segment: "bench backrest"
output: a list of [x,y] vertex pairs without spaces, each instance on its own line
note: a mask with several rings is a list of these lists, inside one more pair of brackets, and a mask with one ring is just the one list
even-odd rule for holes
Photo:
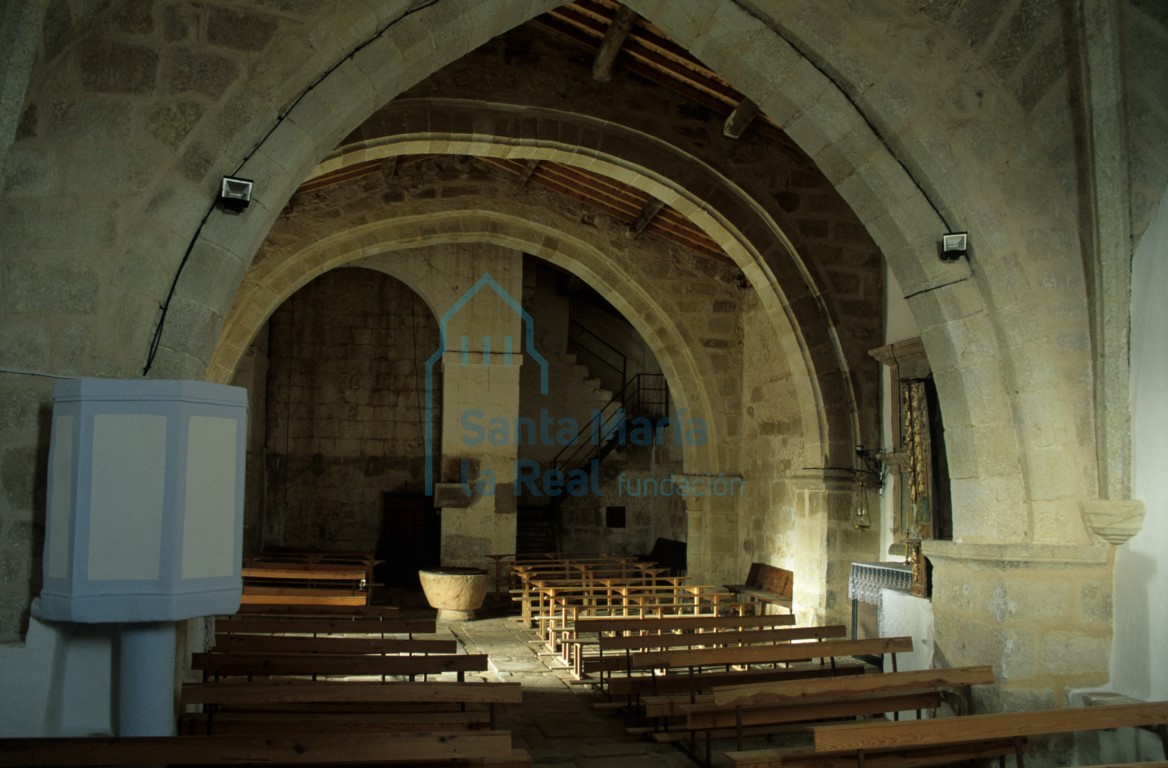
[[297,655],[288,654],[274,655],[196,653],[192,655],[191,668],[209,675],[231,676],[316,675],[397,675],[438,674],[444,672],[486,671],[488,667],[487,656],[483,654],[448,654],[417,656]]
[[339,606],[335,605],[284,605],[257,604],[240,607],[235,616],[293,617],[302,618],[315,617],[352,618],[360,616],[367,617],[394,617],[400,614],[400,608],[396,606],[380,605]]
[[634,696],[650,694],[667,694],[706,691],[719,686],[748,683],[807,678],[862,675],[866,670],[863,664],[849,664],[838,665],[833,669],[828,666],[813,665],[781,669],[763,669],[755,668],[743,671],[726,672],[722,671],[680,675],[652,676],[647,675],[617,676],[610,679],[607,685],[612,696]]
[[575,629],[578,634],[597,632],[665,632],[708,629],[739,629],[790,626],[795,623],[795,617],[789,613],[778,615],[730,616],[712,616],[619,617],[614,618],[598,617],[577,619]]
[[180,698],[184,705],[216,704],[226,706],[240,706],[339,703],[488,703],[517,704],[522,702],[522,687],[520,683],[500,682],[373,682],[351,681],[337,682],[321,681],[313,682],[258,681],[240,684],[227,682],[183,685]]
[[215,630],[217,634],[271,634],[275,633],[322,634],[369,634],[373,635],[394,634],[432,634],[436,632],[436,619],[404,619],[396,617],[317,618],[283,617],[259,618],[244,616],[239,618],[229,617],[216,619]]
[[751,564],[745,586],[765,590],[789,598],[793,596],[793,575],[791,571],[763,563],[756,562]]
[[724,708],[706,704],[684,705],[680,707],[686,714],[686,729],[693,730],[787,724],[846,717],[873,716],[905,711],[931,709],[939,706],[941,702],[940,691],[925,690],[900,693],[889,693],[871,696],[824,698],[742,709]]
[[993,684],[995,680],[992,666],[973,666],[947,669],[897,672],[866,675],[860,678],[799,680],[714,688],[712,702],[721,707],[752,706],[822,697],[880,693],[973,685]]
[[893,750],[942,746],[964,742],[1031,736],[1042,736],[1089,730],[1108,729],[1120,727],[1168,724],[1168,701],[964,716],[911,721],[818,726],[813,728],[815,752],[840,752]]
[[670,651],[655,651],[638,654],[629,664],[632,669],[680,668],[730,664],[777,663],[811,659],[884,654],[885,653],[912,652],[912,637],[898,637],[855,640],[831,640],[803,643],[784,643],[771,645]]
[[329,734],[300,733],[286,736],[233,736],[26,738],[0,739],[0,766],[105,766],[289,764],[409,763],[474,758],[509,758],[512,753],[511,735],[506,731],[475,730],[466,732]]
[[632,635],[601,636],[598,640],[598,647],[602,652],[623,650],[634,651],[694,646],[716,646],[760,644],[813,639],[844,638],[848,632],[842,624],[818,627],[787,627],[775,629],[765,628],[676,634]]
[[314,654],[420,654],[439,653],[452,654],[458,651],[458,641],[454,639],[431,639],[377,638],[334,636],[311,637],[305,636],[263,635],[218,635],[213,651],[221,653],[262,653],[266,654],[283,653]]

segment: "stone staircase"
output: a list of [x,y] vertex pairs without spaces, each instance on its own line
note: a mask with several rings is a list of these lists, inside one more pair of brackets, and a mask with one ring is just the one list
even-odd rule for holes
[[[588,366],[580,362],[575,354],[564,352],[549,359],[550,371],[549,390],[555,392],[560,399],[582,404],[583,415],[576,420],[585,431],[584,440],[590,440],[589,421],[595,413],[599,413],[601,420],[607,422],[622,406],[614,399],[612,391],[604,388],[600,378],[593,375]],[[516,553],[559,551],[559,504],[562,498],[545,495],[535,496],[523,489],[517,499],[517,530]],[[553,468],[551,461],[541,461],[541,470],[546,471]]]

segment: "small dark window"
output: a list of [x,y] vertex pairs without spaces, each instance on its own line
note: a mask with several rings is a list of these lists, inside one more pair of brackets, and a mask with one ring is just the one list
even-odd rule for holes
[[626,528],[626,508],[623,506],[607,506],[605,510],[606,527],[611,528]]

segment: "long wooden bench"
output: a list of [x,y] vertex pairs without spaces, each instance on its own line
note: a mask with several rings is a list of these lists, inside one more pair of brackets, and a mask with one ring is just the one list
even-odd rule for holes
[[639,598],[651,598],[659,602],[670,602],[683,610],[700,608],[700,595],[683,590],[684,577],[637,576],[573,579],[533,579],[528,582],[527,625],[535,628],[542,639],[546,639],[550,628],[559,625],[587,612],[616,615],[641,614],[645,603]]
[[205,680],[242,676],[252,679],[256,677],[291,676],[316,678],[320,676],[408,676],[411,680],[415,677],[454,672],[461,682],[466,672],[479,672],[488,670],[488,656],[481,654],[441,654],[406,656],[372,656],[358,655],[194,653],[191,660],[191,669],[203,672]]
[[633,669],[634,661],[641,653],[674,649],[684,649],[728,647],[782,643],[800,640],[822,640],[845,637],[848,631],[842,624],[828,626],[786,627],[775,629],[742,629],[712,632],[645,635],[628,636],[624,635],[604,636],[597,639],[598,656],[582,659],[582,675]]
[[911,637],[896,637],[853,640],[830,640],[800,643],[787,643],[759,646],[658,651],[640,654],[631,665],[631,670],[670,670],[683,669],[694,671],[708,667],[721,667],[787,663],[815,659],[825,659],[834,664],[836,658],[871,654],[881,655],[912,651]]
[[872,674],[841,679],[798,680],[714,689],[709,699],[678,707],[685,717],[685,728],[692,742],[696,733],[704,733],[705,763],[709,765],[712,739],[719,735],[731,736],[737,739],[737,748],[741,751],[744,729],[765,730],[797,723],[805,723],[832,718],[873,716],[908,711],[937,710],[946,694],[956,689],[962,691],[962,698],[968,702],[965,692],[971,685],[988,685],[994,682],[993,669],[987,666]]
[[603,552],[581,553],[544,552],[540,553],[511,553],[486,555],[494,562],[495,574],[494,593],[500,595],[519,587],[518,572],[559,563],[585,564],[593,563],[630,562],[636,559],[630,556]]
[[14,768],[22,766],[267,765],[414,764],[418,763],[480,765],[498,768],[529,768],[532,759],[524,751],[513,749],[509,731],[480,730],[463,732],[344,734],[310,734],[246,736],[218,735],[158,737],[18,738],[0,739],[0,764]]
[[543,565],[531,568],[516,567],[515,574],[520,583],[519,587],[512,591],[512,600],[519,605],[521,618],[528,628],[535,627],[536,615],[540,610],[541,602],[545,599],[539,590],[557,586],[582,588],[599,583],[601,579],[651,582],[663,573],[665,569],[654,569],[651,564],[635,563],[623,560],[619,562],[599,564],[588,564],[570,563]]
[[637,620],[671,618],[686,616],[705,617],[746,615],[741,605],[734,602],[731,594],[706,585],[682,585],[678,588],[658,587],[643,588],[620,586],[613,588],[614,598],[606,596],[598,599],[587,592],[556,593],[552,598],[553,611],[538,621],[539,635],[552,653],[559,652],[564,637],[571,637],[574,625],[582,619],[599,618],[625,618]]
[[[823,674],[829,675],[864,668],[849,664],[842,668],[837,659],[856,656],[893,654],[895,664],[895,653],[912,651],[911,637],[854,640],[827,640],[812,642],[688,650],[656,651],[639,654],[625,675],[612,674],[607,683],[609,697],[626,696],[635,707],[639,696],[684,692],[693,694],[716,686],[783,679],[790,671],[783,669],[768,670],[769,674],[756,669],[756,665],[784,665],[811,659],[830,660],[830,666],[822,666]],[[734,680],[730,667],[744,667],[743,673],[753,671],[758,677]],[[807,676],[805,667],[795,671],[791,677]],[[726,668],[719,672],[699,671],[710,667]],[[681,675],[667,672],[685,669]]]
[[459,647],[456,639],[381,638],[342,636],[306,636],[229,634],[217,636],[212,653],[263,654],[329,654],[333,655],[350,654],[376,655],[395,654],[455,654]]
[[866,673],[866,666],[858,663],[837,664],[834,668],[817,664],[801,665],[775,669],[752,669],[723,672],[706,672],[689,675],[662,675],[616,676],[609,681],[607,688],[611,697],[631,697],[635,702],[644,701],[647,697],[683,694],[689,699],[704,691],[709,691],[719,686],[770,682],[794,679],[859,675]]
[[[171,739],[142,759],[127,751],[127,741],[119,740],[110,757],[86,758],[82,764],[213,764],[226,762],[346,764],[350,763],[530,766],[530,757],[511,747],[509,732],[495,730],[495,705],[521,703],[522,689],[518,684],[463,682],[464,672],[487,670],[486,655],[457,653],[456,640],[412,638],[414,632],[434,633],[435,620],[405,620],[395,616],[340,616],[330,615],[235,616],[218,621],[217,651],[192,654],[192,667],[215,681],[182,687],[180,728],[189,734],[185,739]],[[44,740],[32,746],[34,764],[56,763],[59,757],[42,760],[42,749],[61,755],[58,740]],[[413,682],[415,675],[455,672],[459,682]],[[269,748],[295,736],[293,761]],[[234,749],[233,744],[262,744],[265,749],[254,753]],[[381,677],[381,681],[318,679],[325,677]],[[166,753],[168,747],[183,752],[180,760]],[[390,675],[408,677],[410,682],[384,679]],[[106,746],[84,745],[101,752]]]
[[809,748],[802,747],[728,752],[727,756],[736,768],[760,768],[781,765],[786,768],[857,766],[872,768],[897,765],[925,766],[946,764],[980,757],[1013,754],[1019,768],[1024,765],[1024,751],[1028,739],[1075,732],[1124,727],[1155,726],[1165,742],[1168,757],[1168,701],[1020,712],[1014,712],[894,722],[881,722],[812,726],[813,745]]
[[267,548],[264,552],[248,558],[244,563],[305,563],[311,565],[361,565],[365,570],[366,587],[375,584],[375,567],[383,561],[377,559],[372,551],[362,550],[321,550],[306,548],[280,546]]
[[[479,682],[306,682],[265,681],[247,683],[223,682],[184,685],[181,694],[183,708],[199,710],[183,714],[181,730],[190,733],[226,732],[218,727],[226,722],[237,733],[243,725],[252,733],[278,725],[284,728],[299,727],[307,718],[340,720],[356,715],[370,715],[363,729],[432,730],[459,730],[476,727],[495,727],[495,705],[522,703],[522,687],[517,683]],[[402,715],[459,715],[429,720]]]
[[247,585],[243,589],[240,600],[242,605],[264,605],[283,606],[287,605],[353,607],[368,605],[368,595],[363,592],[354,592],[341,588],[298,586],[279,587]]
[[792,615],[754,616],[725,616],[713,614],[695,615],[677,615],[621,617],[585,617],[562,629],[561,637],[556,641],[563,650],[564,661],[579,674],[582,669],[585,649],[598,646],[599,638],[606,635],[668,635],[676,633],[699,633],[720,631],[769,629],[792,626],[796,619]]
[[217,617],[215,624],[216,635],[237,634],[363,635],[383,636],[390,634],[434,634],[437,630],[436,619],[406,619],[395,617],[375,617],[357,616],[352,618],[336,617],[253,617],[244,615],[236,617]]
[[243,589],[241,600],[243,604],[302,605],[333,605],[338,606],[363,605],[368,603],[368,567],[364,564],[313,562],[275,562],[249,559],[242,567]]
[[294,604],[284,605],[262,604],[243,604],[234,616],[310,618],[308,617],[345,617],[349,618],[362,617],[398,617],[401,609],[397,606],[364,604],[358,605],[346,605]]

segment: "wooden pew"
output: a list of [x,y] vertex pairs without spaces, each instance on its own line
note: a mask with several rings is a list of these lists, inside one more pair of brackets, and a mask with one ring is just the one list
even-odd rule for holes
[[525,626],[531,629],[534,625],[533,613],[538,609],[540,596],[533,588],[533,582],[539,581],[544,585],[580,586],[595,583],[600,579],[645,579],[659,576],[665,569],[653,568],[652,564],[632,562],[631,558],[625,557],[610,561],[597,563],[581,563],[568,561],[541,563],[536,566],[513,566],[514,573],[519,582],[519,587],[512,592],[512,601],[519,603],[521,616]]
[[667,670],[680,669],[695,670],[707,667],[721,666],[786,663],[811,659],[830,659],[834,665],[836,657],[892,654],[912,651],[911,637],[896,637],[853,640],[830,640],[802,643],[788,643],[760,646],[658,651],[639,654],[631,665],[631,670]]
[[763,604],[777,605],[790,613],[793,603],[793,572],[763,563],[755,562],[750,565],[746,582],[740,585],[725,585],[728,590]]
[[985,756],[992,751],[1001,754],[1013,753],[1018,767],[1024,766],[1024,748],[1029,738],[1092,730],[1150,726],[1156,727],[1164,740],[1168,758],[1168,701],[1060,709],[959,716],[924,720],[812,726],[813,747],[729,752],[727,756],[737,768],[783,765],[787,768],[822,766],[862,766],[873,768],[895,765],[937,765]]
[[395,654],[455,654],[459,647],[456,639],[382,638],[339,636],[303,636],[230,634],[217,636],[212,653],[263,654],[329,654],[334,655],[351,654],[376,655]]
[[366,587],[374,585],[374,568],[383,561],[377,559],[372,551],[362,550],[323,550],[282,546],[268,548],[263,552],[248,558],[245,563],[304,563],[312,565],[326,564],[335,565],[359,565],[365,568]]
[[[238,732],[241,725],[254,732],[253,725],[260,724],[270,733],[277,725],[286,730],[307,727],[318,716],[326,722],[360,714],[372,716],[360,729],[435,730],[459,730],[476,727],[494,727],[496,704],[521,704],[523,688],[517,683],[477,682],[295,682],[262,680],[248,683],[227,681],[182,686],[181,701],[185,708],[197,707],[202,711],[185,713],[180,723],[187,733],[223,732],[218,725],[229,722],[231,730]],[[457,717],[424,719],[435,715],[461,715]],[[424,717],[400,717],[419,714]]]
[[806,678],[860,675],[865,674],[866,668],[863,664],[837,664],[834,668],[818,664],[802,665],[776,669],[753,669],[724,672],[707,672],[690,675],[646,675],[614,676],[608,683],[609,694],[613,697],[629,697],[643,701],[646,697],[684,694],[686,699],[693,700],[701,691],[709,691],[719,686],[757,683]]
[[[870,674],[860,678],[807,680],[715,687],[712,693],[712,702],[721,707],[738,708],[836,696],[941,688],[954,689],[967,689],[971,686],[993,684],[995,680],[991,666],[971,666],[940,669]],[[960,711],[968,711],[968,696],[965,705]]]
[[203,672],[205,679],[245,676],[250,679],[257,677],[286,676],[310,677],[327,676],[403,676],[413,677],[453,672],[461,682],[466,672],[486,671],[488,667],[487,655],[481,654],[441,654],[414,656],[387,656],[302,654],[268,654],[194,653],[191,660],[191,669]]
[[291,765],[406,764],[422,762],[492,766],[496,768],[531,766],[531,759],[524,751],[512,749],[510,732],[481,730],[464,732],[347,734],[312,734],[248,736],[215,736],[44,738],[18,738],[0,739],[0,764],[14,768],[18,766],[111,766],[285,764]]
[[400,613],[400,607],[385,605],[346,605],[342,606],[313,604],[302,605],[245,604],[233,616],[272,617],[292,617],[296,618],[319,617],[397,617]]
[[668,635],[676,633],[697,633],[790,627],[795,623],[795,617],[789,614],[766,616],[726,616],[707,614],[703,615],[680,615],[645,617],[588,617],[577,619],[571,627],[565,628],[563,637],[560,641],[563,647],[565,660],[580,676],[583,666],[584,648],[598,645],[600,636],[623,634],[650,635]]
[[356,607],[368,605],[368,593],[360,592],[355,593],[345,589],[336,589],[301,586],[280,587],[245,585],[241,597],[241,605],[271,605],[275,606],[298,605],[312,605],[346,607]]
[[913,710],[936,710],[947,691],[994,683],[993,669],[987,666],[938,670],[881,673],[838,679],[795,680],[734,687],[715,688],[708,700],[680,705],[692,744],[695,734],[702,732],[705,737],[705,763],[709,764],[712,739],[716,733],[728,733],[737,739],[737,749],[741,750],[744,729],[766,730],[795,723],[806,723],[830,718],[871,716]]
[[496,682],[388,682],[350,681],[340,682],[320,681],[316,682],[260,680],[250,683],[239,681],[187,684],[181,690],[181,702],[185,705],[213,705],[223,708],[254,708],[258,706],[295,705],[310,708],[320,704],[341,703],[358,705],[396,703],[460,704],[519,704],[522,700],[522,686],[518,683]]
[[582,660],[582,675],[632,669],[634,660],[643,652],[696,647],[708,648],[787,643],[797,640],[822,640],[847,637],[847,628],[842,625],[823,626],[742,629],[710,632],[626,636],[620,635],[598,637],[597,645],[600,655]]
[[713,593],[711,587],[685,584],[685,577],[651,577],[604,578],[590,579],[585,582],[531,580],[531,592],[534,597],[530,609],[530,622],[554,653],[555,639],[564,628],[582,616],[593,615],[629,616],[699,614],[707,607],[718,608],[718,595],[730,598],[730,593]]
[[268,561],[250,558],[242,566],[243,590],[241,601],[244,604],[302,605],[333,605],[338,606],[363,605],[368,603],[368,569],[365,564],[312,561],[307,562]]
[[437,631],[436,619],[405,619],[394,617],[383,618],[358,616],[350,618],[338,617],[252,617],[247,615],[235,617],[217,617],[215,624],[216,635],[237,634],[264,634],[345,635],[432,634]]
[[[823,666],[824,674],[835,674],[842,670],[836,658],[912,651],[911,637],[855,640],[827,640],[804,643],[783,643],[768,645],[648,652],[637,655],[624,675],[611,674],[607,684],[609,697],[626,696],[634,706],[638,705],[637,696],[684,692],[692,694],[720,685],[783,679],[784,670],[769,670],[771,677],[753,667],[759,664],[786,664],[814,659],[830,659],[830,666]],[[733,672],[698,671],[704,668],[742,666],[762,676],[748,680],[728,678]],[[660,674],[677,669],[687,670],[682,674]],[[804,667],[794,674],[805,677]]]

